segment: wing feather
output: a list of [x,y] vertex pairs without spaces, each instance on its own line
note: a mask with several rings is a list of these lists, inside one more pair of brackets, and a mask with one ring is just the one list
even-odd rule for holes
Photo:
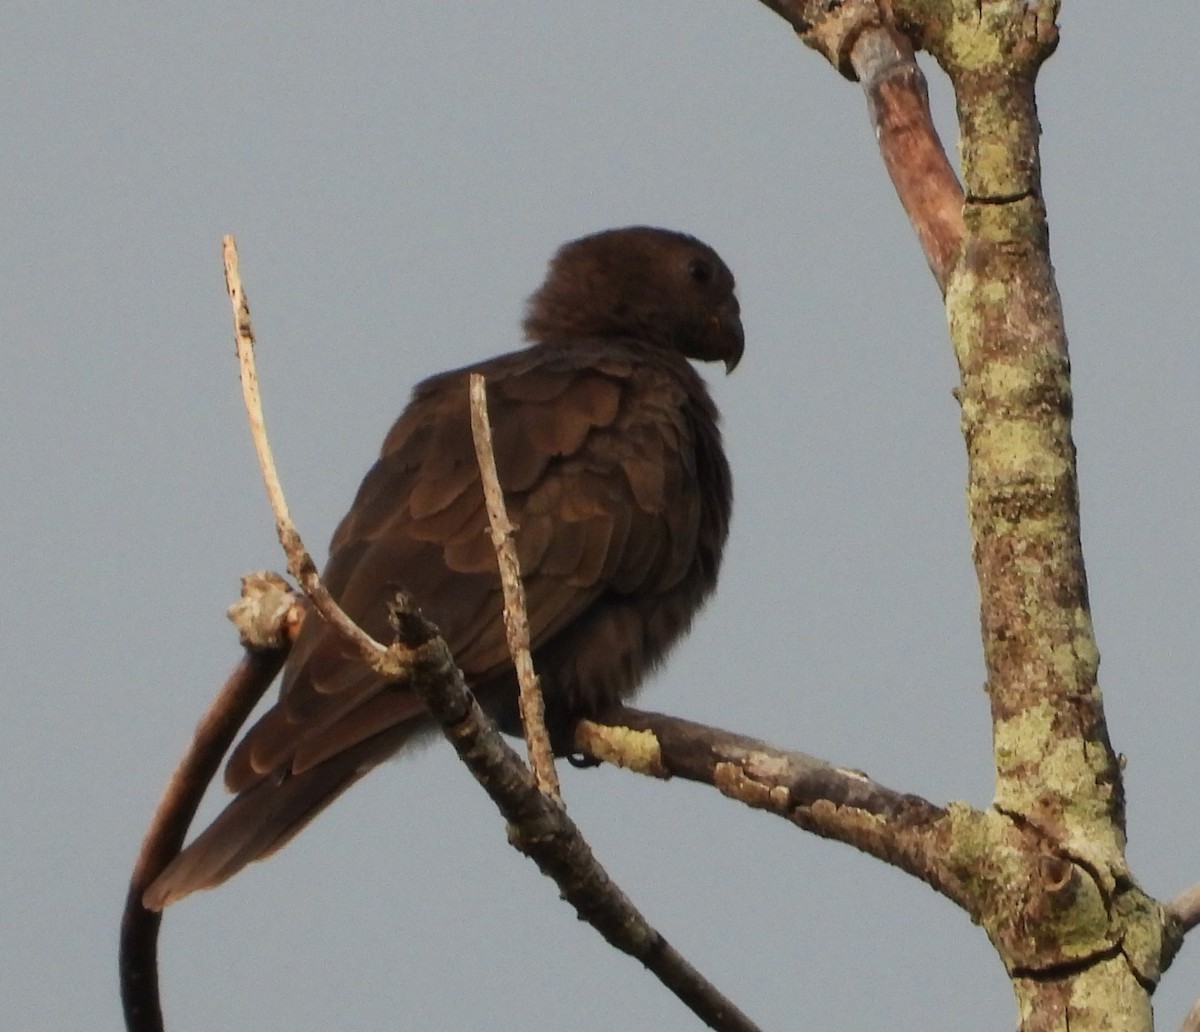
[[[502,357],[476,368],[486,376],[497,463],[522,565],[533,648],[550,666],[548,691],[553,691],[557,665],[565,691],[589,692],[598,699],[625,691],[644,665],[646,621],[620,599],[670,592],[688,573],[696,552],[701,516],[691,425],[681,413],[688,396],[677,365],[633,360],[627,349],[607,347],[588,357],[585,349],[545,347]],[[470,432],[466,374],[464,370],[425,381],[386,438],[383,449],[332,541],[325,580],[350,616],[379,640],[388,640],[387,603],[397,590],[407,590],[441,632],[470,682],[481,688],[512,678],[502,618],[502,599]],[[316,768],[394,728],[421,719],[424,711],[409,688],[385,683],[349,653],[316,615],[307,621],[285,670],[279,701],[249,732],[232,755],[225,777],[231,790],[244,791],[275,771],[294,776]]]

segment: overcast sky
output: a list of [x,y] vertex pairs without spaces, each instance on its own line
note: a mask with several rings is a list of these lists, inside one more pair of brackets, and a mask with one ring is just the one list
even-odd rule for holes
[[[738,276],[747,340],[745,361],[730,379],[712,375],[736,482],[735,519],[718,596],[640,703],[809,752],[932,799],[989,803],[992,777],[953,362],[938,293],[879,161],[861,95],[754,0],[362,4],[34,4],[9,1],[0,17],[3,373],[0,377],[0,551],[5,718],[0,724],[0,990],[5,1026],[30,1032],[119,1028],[116,932],[131,861],[156,799],[196,720],[239,651],[224,613],[245,570],[283,567],[242,414],[220,263],[220,235],[236,234],[257,331],[267,418],[294,517],[319,555],[413,383],[432,372],[517,347],[522,306],[559,242],[602,227],[645,222],[690,231],[715,246]],[[1164,0],[1139,15],[1124,4],[1066,3],[1061,47],[1040,78],[1045,188],[1073,358],[1085,549],[1111,737],[1128,760],[1130,859],[1144,887],[1164,898],[1200,878],[1197,727],[1200,718],[1197,215],[1199,4]],[[441,742],[374,772],[277,857],[167,912],[162,945],[162,989],[171,1030],[697,1029],[694,1018],[650,976],[579,922],[533,865],[506,846],[500,817]],[[695,785],[657,783],[609,769],[563,771],[565,798],[602,861],[665,935],[766,1029],[1010,1030],[1016,1019],[1009,986],[985,936],[948,902],[899,872]],[[1200,989],[1200,949],[1187,945],[1156,999],[1160,1028],[1173,1030]],[[927,62],[939,124],[953,142],[953,104],[939,70]]]

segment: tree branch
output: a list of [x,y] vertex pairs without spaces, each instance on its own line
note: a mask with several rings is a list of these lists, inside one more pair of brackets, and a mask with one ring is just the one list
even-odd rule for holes
[[781,750],[764,742],[676,717],[624,708],[616,708],[576,725],[574,744],[583,754],[663,780],[675,776],[711,785],[727,796],[752,807],[767,810],[819,836],[843,842],[914,875],[970,911],[974,900],[964,880],[971,874],[961,861],[952,861],[946,847],[953,828],[970,821],[978,825],[988,822],[988,815],[959,803],[943,809],[915,795],[900,793],[879,784],[860,771],[836,767],[802,753]]
[[479,374],[470,374],[469,389],[472,432],[504,597],[504,619],[509,648],[519,684],[519,706],[531,767],[540,790],[561,802],[559,784],[545,719],[544,702],[539,681],[532,662],[527,611],[517,552],[494,457],[491,428],[487,407],[485,378]]
[[[1119,766],[1108,737],[1097,679],[1099,657],[1092,629],[1079,528],[1079,499],[1071,421],[1073,406],[1065,329],[1049,251],[1049,237],[1041,194],[1034,78],[1051,45],[1018,10],[990,10],[985,20],[930,42],[956,87],[961,122],[968,244],[946,290],[950,332],[961,374],[962,429],[968,456],[968,508],[981,601],[982,636],[994,727],[998,805],[1041,826],[1072,855],[1092,865],[1107,892],[1125,877],[1123,793]],[[988,39],[995,66],[981,68],[974,48]],[[1003,148],[994,143],[999,126],[1006,130]]]
[[[121,923],[119,954],[119,971],[123,1011],[128,1032],[162,1032],[163,1026],[157,970],[157,941],[163,913],[146,909],[142,903],[143,893],[181,849],[190,824],[206,790],[236,734],[282,666],[291,642],[286,641],[273,648],[247,650],[196,727],[191,744],[169,779],[136,858]],[[286,617],[278,623],[286,629]]]
[[980,594],[982,639],[993,728],[997,810],[1037,835],[1025,865],[1041,872],[1042,896],[1037,906],[1014,888],[983,901],[978,916],[1014,977],[1014,983],[1024,1030],[1039,1030],[1064,1019],[1072,1028],[1109,1028],[1108,1015],[1122,1013],[1125,1029],[1150,1027],[1149,992],[1171,957],[1161,907],[1138,888],[1125,859],[1124,797],[1120,766],[1109,739],[1098,681],[1099,656],[1093,632],[1079,529],[1079,495],[1071,423],[1073,408],[1066,334],[1051,260],[1040,176],[1039,133],[1035,89],[1038,70],[1057,45],[1057,0],[998,0],[983,5],[949,0],[892,0],[895,16],[937,60],[954,86],[960,132],[965,239],[944,288],[950,333],[960,372],[961,425],[968,457],[968,514]]
[[1179,1032],[1200,1032],[1200,999],[1191,1008],[1181,1024]]
[[1179,894],[1166,905],[1166,914],[1178,924],[1180,934],[1185,934],[1200,924],[1200,883],[1190,887]]
[[291,519],[276,469],[265,425],[254,358],[255,339],[247,299],[240,279],[236,241],[227,234],[222,241],[226,285],[233,312],[235,338],[244,401],[251,433],[268,497],[275,518],[278,537],[288,559],[288,568],[323,619],[337,630],[346,642],[357,650],[367,664],[386,676],[394,678],[406,671],[412,658],[395,649],[388,649],[361,630],[344,612],[321,583],[316,567]]
[[716,989],[655,930],[600,865],[583,836],[557,799],[540,791],[534,777],[475,701],[437,630],[402,605],[394,613],[394,624],[408,646],[416,649],[427,659],[415,669],[411,682],[465,764],[507,819],[509,843],[534,861],[542,872],[556,882],[565,900],[613,946],[636,958],[711,1028],[733,1032],[752,1032],[757,1026]]
[[806,45],[822,53],[845,77],[860,81],[883,160],[904,209],[914,227],[934,278],[943,292],[965,236],[963,216],[964,193],[934,125],[930,111],[926,80],[916,61],[912,42],[881,10],[875,0],[762,0],[763,4],[788,21]]
[[935,128],[929,106],[927,83],[918,65],[909,39],[892,26],[874,26],[858,35],[851,49],[850,58],[866,97],[880,152],[898,196],[916,232],[933,276],[943,294],[951,271],[961,249],[965,233],[963,214],[964,193]]
[[[759,740],[673,716],[618,706],[576,725],[574,743],[579,750],[597,759],[665,780],[674,777],[710,784],[744,803],[779,812],[824,801],[835,807],[849,807],[890,820],[905,818],[910,824],[929,823],[945,817],[946,810],[915,795],[900,793],[875,782],[861,771],[837,767],[803,753],[783,750]],[[753,782],[758,788],[746,791],[747,782]]]

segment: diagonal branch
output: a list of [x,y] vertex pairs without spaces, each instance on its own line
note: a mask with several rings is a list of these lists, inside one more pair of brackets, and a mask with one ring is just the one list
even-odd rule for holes
[[240,278],[235,238],[228,235],[221,240],[226,283],[233,313],[235,337],[243,396],[251,433],[271,508],[275,517],[278,537],[288,559],[288,568],[321,616],[358,652],[370,667],[394,678],[405,670],[407,657],[376,642],[353,622],[333,599],[321,582],[315,565],[291,519],[276,469],[265,425],[254,357],[255,338],[247,300]]
[[880,153],[904,209],[915,230],[934,278],[943,293],[966,236],[963,215],[964,193],[931,118],[926,80],[916,61],[912,42],[881,10],[875,0],[844,0],[835,4],[825,0],[762,0],[763,4],[786,20],[808,46],[821,52],[845,77],[861,82]]
[[859,34],[850,51],[851,62],[867,98],[868,112],[876,132],[880,153],[902,205],[915,230],[937,284],[944,294],[951,270],[960,253],[965,234],[963,214],[964,192],[948,159],[931,117],[926,80],[916,61],[911,41],[893,27],[877,26]]
[[556,882],[564,899],[613,946],[637,959],[712,1029],[734,1032],[753,1032],[757,1027],[656,931],[598,862],[585,839],[558,800],[541,791],[533,775],[479,707],[435,628],[402,604],[393,610],[393,623],[406,645],[419,651],[426,659],[415,670],[411,682],[464,762],[507,820],[509,842]]

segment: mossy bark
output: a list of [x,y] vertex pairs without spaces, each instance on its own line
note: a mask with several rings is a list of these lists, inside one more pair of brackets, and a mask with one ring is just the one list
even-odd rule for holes
[[1026,877],[1010,883],[980,915],[1013,975],[1023,1029],[1150,1030],[1149,996],[1162,954],[1162,911],[1134,885],[1125,860],[1124,803],[1120,765],[1109,741],[1098,682],[1099,654],[1093,633],[1081,545],[1068,347],[1054,274],[1041,187],[1034,83],[1038,69],[1057,44],[1055,2],[914,3],[931,15],[925,42],[954,84],[960,127],[960,160],[966,195],[963,247],[945,291],[948,324],[961,375],[962,428],[969,458],[967,501],[981,601],[981,626],[994,733],[996,811],[1037,833],[1042,853],[1017,865]]
[[[1126,864],[1124,800],[1120,762],[1109,741],[1098,680],[1099,654],[1093,632],[1081,545],[1069,357],[1041,187],[1035,84],[1040,66],[1058,45],[1058,0],[763,0],[845,75],[861,79],[871,105],[888,100],[870,81],[913,92],[904,131],[920,140],[889,139],[890,119],[873,117],[883,156],[944,295],[950,334],[960,372],[961,425],[968,453],[967,507],[980,595],[981,627],[993,726],[996,795],[986,812],[951,803],[922,828],[921,863],[907,866],[961,904],[987,931],[1014,980],[1022,1029],[1123,1030],[1146,1032],[1151,1028],[1150,993],[1178,944],[1180,929],[1136,884]],[[924,117],[921,73],[908,57],[907,43],[934,56],[955,87],[962,188],[914,174],[916,158],[941,145]],[[961,208],[961,221],[934,214]]]

